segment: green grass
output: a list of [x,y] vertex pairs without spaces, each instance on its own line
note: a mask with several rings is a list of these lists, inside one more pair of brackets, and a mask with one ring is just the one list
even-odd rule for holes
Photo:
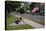
[[[8,26],[6,27],[8,31],[9,30],[14,30],[25,29],[32,29],[32,26],[31,26],[27,24],[26,25],[22,25],[16,26]],[[10,16],[6,18],[7,20],[7,24],[14,23],[15,22],[17,18],[13,16]]]
[[7,26],[7,30],[16,30],[27,29],[32,29],[32,26],[31,26],[27,24],[26,25],[22,25],[16,26]]
[[8,23],[12,23],[16,21],[16,17],[10,16],[11,17],[7,17],[7,21]]

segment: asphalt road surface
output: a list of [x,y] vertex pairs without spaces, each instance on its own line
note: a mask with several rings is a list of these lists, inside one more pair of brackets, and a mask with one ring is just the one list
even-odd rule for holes
[[16,14],[14,15],[18,15],[29,19],[39,23],[42,24],[44,24],[44,16],[39,16],[35,15],[23,14]]
[[28,19],[23,17],[19,15],[14,15],[17,17],[22,17],[24,22],[30,25],[34,28],[36,29],[39,28],[44,28],[44,25],[40,24]]

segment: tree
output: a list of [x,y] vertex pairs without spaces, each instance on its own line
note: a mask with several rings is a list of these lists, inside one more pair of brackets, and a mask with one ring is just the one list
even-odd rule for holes
[[17,2],[13,1],[6,1],[5,4],[5,8],[8,13],[9,13],[11,12],[11,8],[13,12],[15,7],[16,8],[17,8],[21,6],[21,3],[16,1]]

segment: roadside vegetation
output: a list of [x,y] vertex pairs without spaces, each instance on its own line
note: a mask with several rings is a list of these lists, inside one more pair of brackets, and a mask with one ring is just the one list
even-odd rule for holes
[[[15,26],[8,26],[6,27],[8,31],[9,30],[14,30],[25,29],[32,29],[32,26],[31,26],[27,24],[23,25]],[[15,22],[17,18],[13,16],[9,16],[8,18],[7,16],[7,24],[10,24]]]

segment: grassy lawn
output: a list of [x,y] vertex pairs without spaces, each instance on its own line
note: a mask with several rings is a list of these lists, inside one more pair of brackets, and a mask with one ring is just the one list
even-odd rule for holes
[[[7,30],[14,30],[25,29],[32,29],[32,26],[31,26],[27,24],[26,25],[22,25],[16,26],[7,26]],[[14,23],[14,20],[15,22],[17,18],[12,16],[8,17],[7,18],[7,24]]]
[[32,29],[32,26],[31,26],[27,24],[26,25],[22,25],[16,26],[7,26],[7,30],[16,30],[27,29]]
[[12,23],[16,21],[16,17],[10,16],[11,17],[7,17],[6,21],[7,19],[7,23]]

